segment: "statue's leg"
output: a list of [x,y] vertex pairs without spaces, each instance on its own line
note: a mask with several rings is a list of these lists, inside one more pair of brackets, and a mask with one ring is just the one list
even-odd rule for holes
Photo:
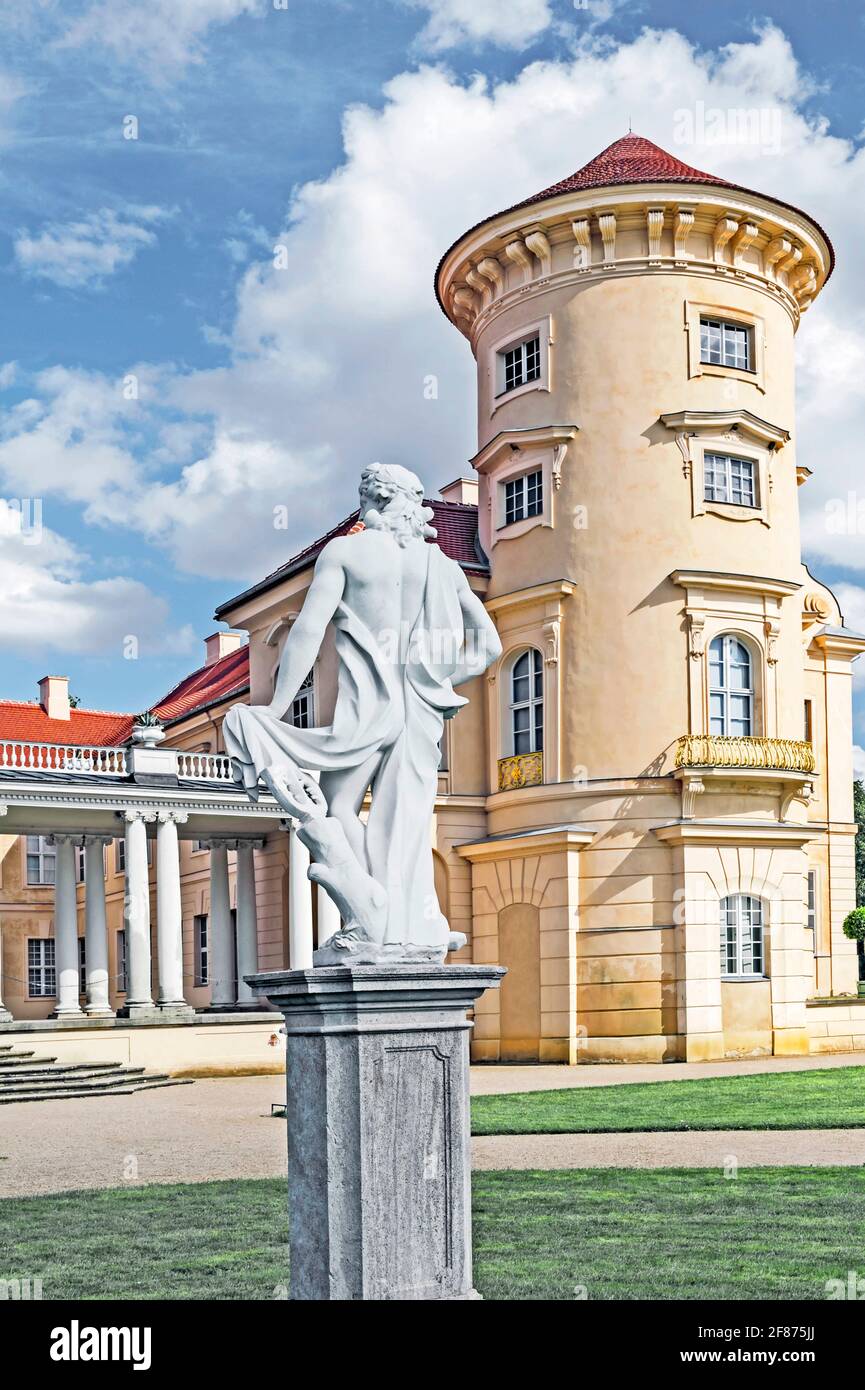
[[353,852],[361,865],[368,870],[368,859],[365,840],[365,828],[358,815],[367,791],[377,772],[383,755],[378,751],[360,765],[347,769],[321,772],[319,785],[328,805],[328,813],[340,822]]

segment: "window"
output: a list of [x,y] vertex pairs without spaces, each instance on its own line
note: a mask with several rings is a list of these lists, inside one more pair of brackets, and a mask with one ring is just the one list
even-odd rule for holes
[[291,705],[289,722],[292,726],[300,728],[309,728],[313,726],[314,720],[314,674],[311,670],[300,687]]
[[809,743],[813,743],[813,703],[811,699],[804,700],[804,740]]
[[724,898],[720,905],[720,924],[721,970],[722,976],[733,977],[764,976],[764,932],[763,905],[761,899],[748,895],[735,895]]
[[541,751],[543,747],[543,664],[541,653],[534,648],[523,653],[513,665],[511,676],[511,730],[513,755]]
[[194,936],[195,986],[205,986],[209,983],[208,962],[208,918],[206,914],[195,915],[193,920]]
[[754,704],[755,698],[752,657],[748,649],[737,637],[728,634],[713,639],[709,651],[709,695],[710,733],[714,735],[740,737],[752,736],[754,730]]
[[86,942],[84,937],[78,937],[78,944],[79,976],[79,993],[82,995],[86,994]]
[[505,393],[539,379],[541,375],[541,359],[540,336],[536,335],[523,342],[512,345],[502,351],[499,355],[503,369],[503,377],[498,394]]
[[701,363],[720,365],[743,370],[751,370],[751,328],[722,320],[700,317],[700,335]]
[[119,993],[126,993],[127,989],[127,938],[125,928],[117,931],[116,945],[117,989]]
[[27,836],[26,846],[27,864],[27,885],[32,886],[54,885],[55,881],[56,849],[53,845],[49,845],[45,836]]
[[813,940],[815,955],[818,947],[817,933],[818,917],[818,901],[817,896],[818,878],[816,870],[809,870],[807,876],[807,912],[806,927],[815,934]]
[[704,456],[704,500],[754,508],[758,505],[756,477],[756,465],[754,461],[706,452]]
[[541,469],[508,481],[504,484],[504,493],[505,511],[504,524],[509,525],[528,518],[540,515],[543,509],[543,477]]
[[55,943],[53,939],[28,939],[28,992],[30,998],[51,997],[56,996]]

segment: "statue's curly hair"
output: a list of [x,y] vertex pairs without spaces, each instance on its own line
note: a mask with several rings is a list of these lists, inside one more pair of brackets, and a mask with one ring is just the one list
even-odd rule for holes
[[363,472],[359,491],[364,524],[368,529],[387,530],[402,547],[411,539],[435,539],[437,532],[429,523],[434,516],[433,509],[423,504],[423,486],[417,475],[402,466],[372,463]]

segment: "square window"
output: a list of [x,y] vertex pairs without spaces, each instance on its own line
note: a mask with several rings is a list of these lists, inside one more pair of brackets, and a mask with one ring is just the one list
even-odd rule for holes
[[504,393],[539,379],[541,374],[541,362],[540,335],[535,335],[528,340],[512,345],[499,353],[501,375],[499,379]]
[[751,508],[758,507],[756,463],[752,460],[711,453],[704,453],[704,500]]
[[726,321],[700,317],[700,361],[705,364],[726,366],[740,370],[752,370],[752,358],[751,344],[752,332],[750,327]]
[[543,477],[541,469],[532,473],[507,481],[504,486],[504,524],[507,525],[542,514],[543,510]]

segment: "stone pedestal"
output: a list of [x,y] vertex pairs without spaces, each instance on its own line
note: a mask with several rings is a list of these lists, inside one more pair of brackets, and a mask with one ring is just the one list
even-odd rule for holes
[[296,1300],[432,1300],[473,1298],[471,1245],[468,1010],[486,989],[498,987],[505,970],[496,966],[426,965],[344,966],[267,973],[249,977],[251,986],[284,1013],[287,1037],[287,1112],[290,1236],[290,1297]]

